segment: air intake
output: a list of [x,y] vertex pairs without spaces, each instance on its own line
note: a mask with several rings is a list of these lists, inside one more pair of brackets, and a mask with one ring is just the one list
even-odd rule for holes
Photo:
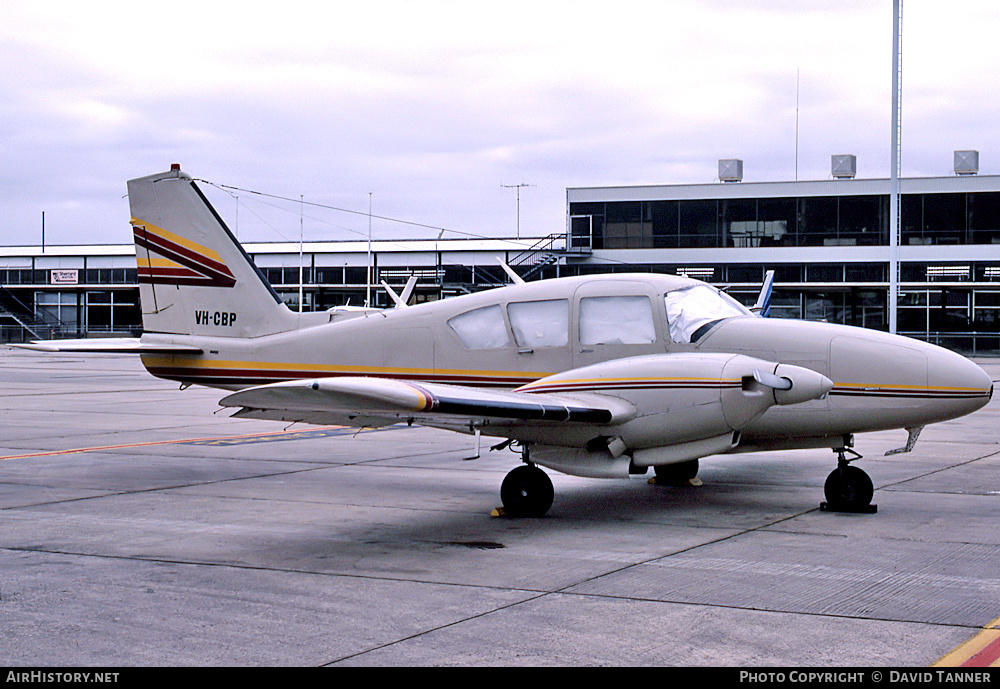
[[721,182],[738,182],[742,181],[743,173],[743,161],[740,159],[720,159],[718,162],[719,178]]
[[974,175],[978,173],[979,169],[979,152],[974,150],[956,150],[954,153],[954,172],[958,175]]
[[856,176],[857,166],[857,159],[855,155],[833,155],[831,158],[831,173],[834,178],[839,179],[852,179]]

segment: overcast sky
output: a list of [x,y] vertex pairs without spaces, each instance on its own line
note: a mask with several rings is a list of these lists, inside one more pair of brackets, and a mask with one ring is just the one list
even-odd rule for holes
[[[745,182],[796,179],[796,80],[798,71],[798,179],[828,179],[831,154],[856,153],[859,177],[888,177],[890,162],[892,0],[832,0],[528,2],[296,2],[36,2],[7,0],[0,32],[0,245],[38,245],[43,210],[48,244],[123,243],[130,240],[125,181],[181,164],[186,173],[210,182],[364,212],[397,218],[476,236],[514,236],[517,219],[515,185],[521,184],[521,235],[540,236],[565,229],[565,188],[581,186],[710,183],[717,180],[719,158],[742,158]],[[903,175],[951,175],[955,149],[979,149],[981,174],[1000,174],[1000,2],[905,0],[903,24]],[[212,200],[244,241],[298,240],[301,222],[306,240],[367,238],[367,217],[271,202],[244,193],[212,191]],[[373,236],[436,237],[438,232],[376,220]]]

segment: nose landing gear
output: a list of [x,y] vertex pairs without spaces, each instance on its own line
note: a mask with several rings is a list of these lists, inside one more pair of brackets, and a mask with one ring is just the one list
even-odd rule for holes
[[[824,490],[826,501],[821,503],[820,510],[828,511],[875,514],[878,505],[871,505],[874,490],[872,482],[867,473],[857,467],[851,466],[850,462],[863,457],[849,448],[844,447],[835,450],[838,454],[838,466],[828,477],[825,483]],[[844,452],[850,452],[854,457],[847,459]]]

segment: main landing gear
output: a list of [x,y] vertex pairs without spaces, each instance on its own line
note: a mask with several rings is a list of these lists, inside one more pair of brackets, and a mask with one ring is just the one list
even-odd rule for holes
[[698,486],[702,485],[697,476],[699,469],[699,460],[695,459],[683,462],[664,465],[654,465],[655,478],[649,482],[656,484],[678,487],[687,486]]
[[[493,510],[493,516],[524,517],[543,517],[552,505],[554,497],[553,485],[547,474],[529,461],[528,444],[523,444],[521,450],[523,464],[508,472],[501,485],[501,496],[503,507]],[[510,446],[512,442],[508,441],[496,447]]]
[[512,517],[543,517],[551,506],[554,496],[554,491],[552,483],[546,473],[533,464],[529,463],[517,467],[508,473],[501,485],[501,497],[503,505],[504,515]]
[[[861,458],[860,454],[846,447],[835,449],[838,454],[838,466],[827,478],[824,488],[826,502],[821,503],[820,508],[824,511],[863,513],[876,513],[877,505],[871,505],[874,491],[872,482],[868,474],[859,468],[849,465],[851,461]],[[854,457],[847,459],[844,452],[850,452]]]

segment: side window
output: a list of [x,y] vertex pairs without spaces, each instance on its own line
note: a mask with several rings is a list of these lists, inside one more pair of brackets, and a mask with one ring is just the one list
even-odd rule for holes
[[504,323],[502,311],[500,305],[493,305],[466,312],[450,319],[446,322],[456,334],[467,349],[488,349],[501,348],[509,345],[509,337]]
[[651,305],[648,296],[635,295],[631,296],[587,297],[580,299],[579,332],[580,344],[647,344],[655,342],[656,335]]
[[567,300],[544,300],[546,301],[516,302],[508,304],[508,314],[517,345],[523,347],[547,347],[562,346],[568,344],[568,323],[569,309]]

